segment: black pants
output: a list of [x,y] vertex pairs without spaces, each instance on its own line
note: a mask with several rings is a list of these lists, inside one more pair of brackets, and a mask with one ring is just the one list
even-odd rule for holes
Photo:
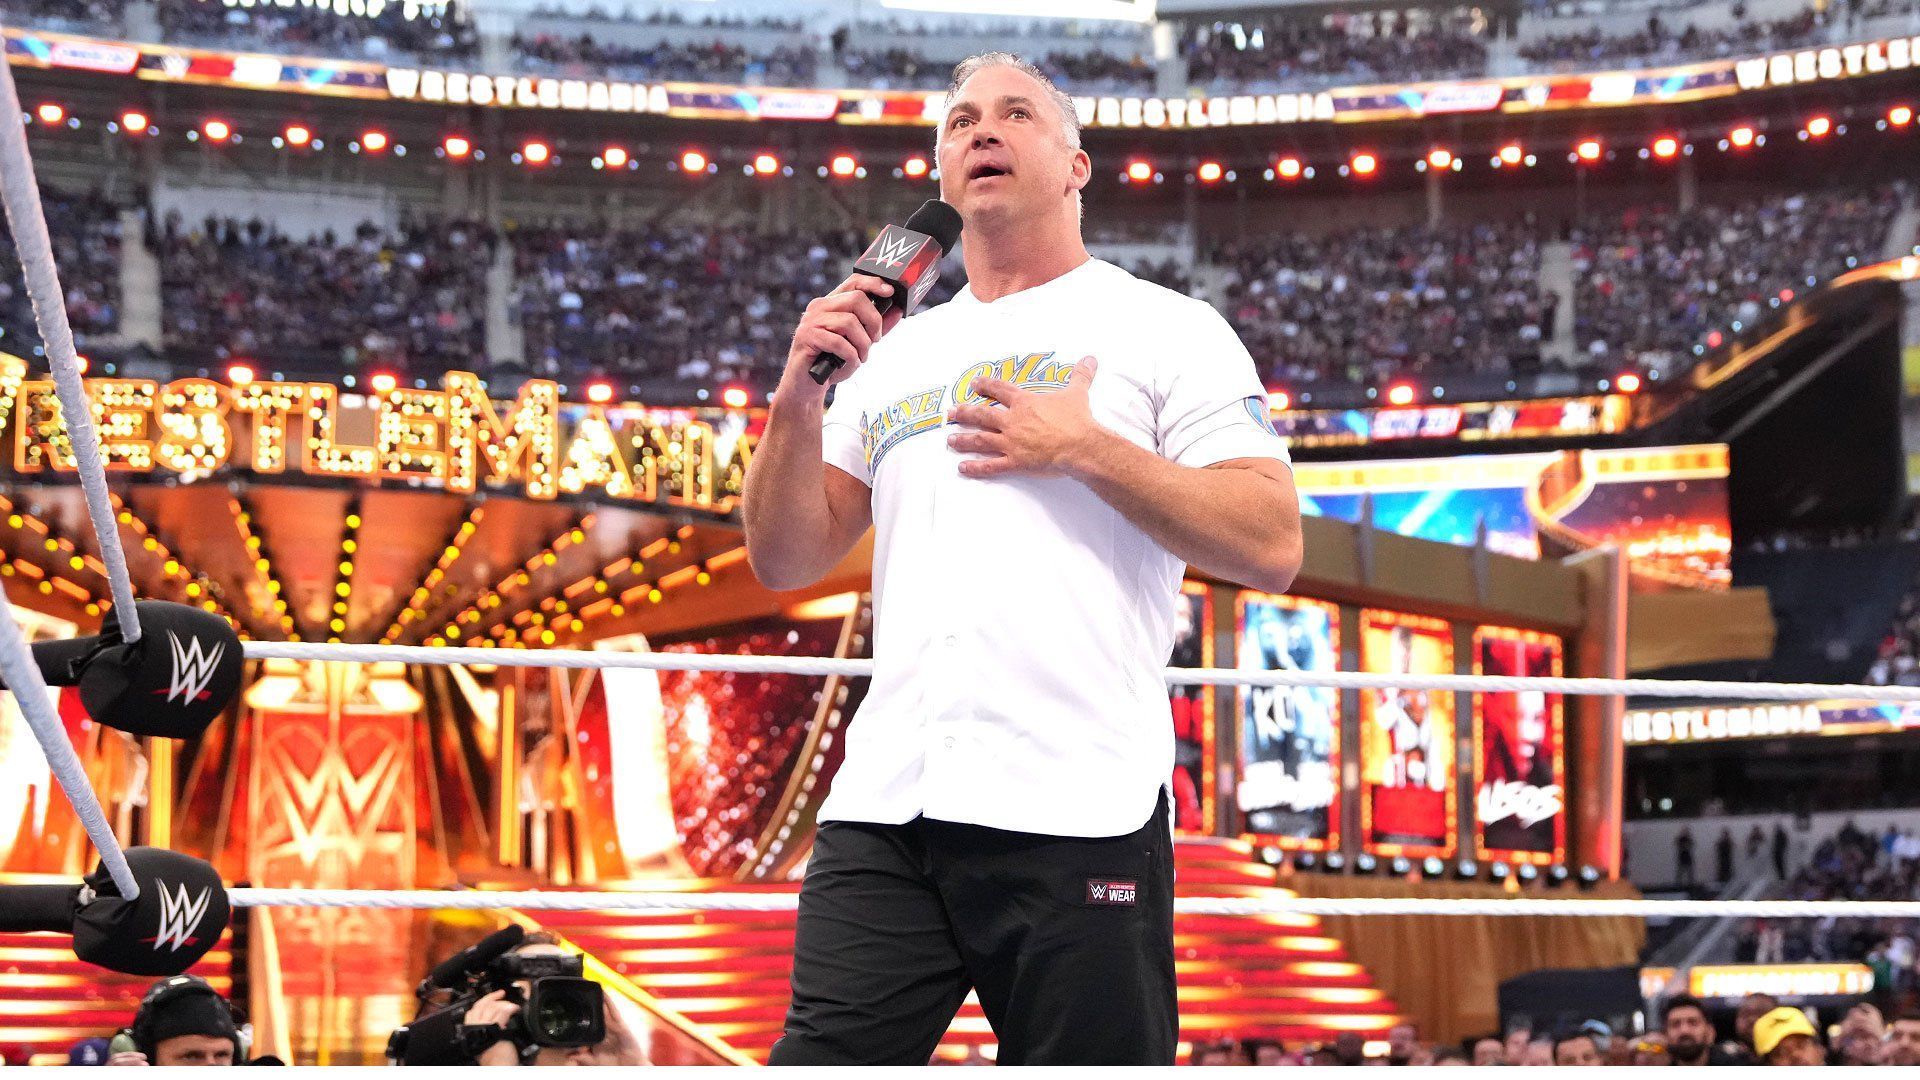
[[971,987],[998,1037],[1000,1064],[1172,1065],[1178,1034],[1172,938],[1173,864],[1165,795],[1150,820],[1133,833],[1109,838],[1061,838],[918,818],[901,826],[832,821],[821,826],[800,896],[790,1010],[769,1064],[926,1064]]

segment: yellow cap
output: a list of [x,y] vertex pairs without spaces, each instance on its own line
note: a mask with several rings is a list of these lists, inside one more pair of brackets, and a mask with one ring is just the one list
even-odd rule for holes
[[1786,1038],[1793,1035],[1804,1035],[1818,1039],[1817,1031],[1803,1011],[1792,1007],[1779,1007],[1768,1012],[1755,1021],[1753,1028],[1754,1047],[1760,1057],[1765,1058]]

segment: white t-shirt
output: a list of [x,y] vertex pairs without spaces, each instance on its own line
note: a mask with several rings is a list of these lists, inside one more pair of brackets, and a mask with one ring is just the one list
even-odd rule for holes
[[820,818],[899,824],[918,816],[1047,835],[1099,837],[1131,833],[1147,820],[1174,764],[1170,709],[1162,673],[1175,642],[1175,605],[1186,566],[1078,481],[1060,477],[963,478],[944,417],[977,376],[993,375],[1039,391],[1059,390],[1081,357],[1098,359],[1090,403],[1096,420],[1142,447],[1191,468],[1248,456],[1288,460],[1250,356],[1223,318],[1209,306],[1094,259],[1048,283],[984,304],[965,289],[948,303],[904,320],[872,349],[868,363],[841,385],[824,421],[824,459],[870,486],[874,525],[875,675],[846,735],[845,757]]

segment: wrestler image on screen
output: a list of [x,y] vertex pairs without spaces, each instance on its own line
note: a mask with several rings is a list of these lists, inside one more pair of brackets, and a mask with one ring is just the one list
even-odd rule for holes
[[[1562,700],[1560,696],[1529,689],[1525,692],[1474,694],[1476,849],[1480,857],[1542,864],[1559,859],[1565,839]],[[1548,677],[1561,675],[1561,642],[1551,635],[1498,627],[1479,627],[1475,633],[1474,655],[1477,674]]]
[[[1236,793],[1247,831],[1291,847],[1321,848],[1338,838],[1337,790],[1339,694],[1323,686],[1242,688],[1238,693],[1240,776]],[[1239,600],[1238,667],[1250,670],[1322,672],[1335,670],[1338,658],[1338,608],[1320,602],[1246,592]]]
[[[1211,768],[1213,710],[1210,687],[1184,684],[1170,686],[1169,693],[1175,744],[1175,763],[1170,779],[1175,829],[1203,833],[1211,831]],[[1175,601],[1175,642],[1169,661],[1171,667],[1212,667],[1211,632],[1211,599],[1203,586],[1189,586]]]
[[[1366,843],[1375,854],[1450,857],[1455,846],[1454,809],[1457,805],[1454,694],[1423,690],[1394,688],[1360,691],[1361,774],[1363,791],[1362,818]],[[1452,627],[1442,620],[1390,611],[1369,610],[1362,613],[1361,664],[1364,671],[1399,676],[1450,674],[1453,670]]]

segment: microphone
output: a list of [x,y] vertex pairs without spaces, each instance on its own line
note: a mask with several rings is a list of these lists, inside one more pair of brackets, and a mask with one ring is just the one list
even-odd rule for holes
[[33,643],[31,652],[49,686],[77,686],[89,717],[103,725],[138,735],[179,739],[196,738],[230,704],[240,689],[244,660],[238,635],[224,618],[190,606],[162,601],[135,601],[143,632],[139,641],[129,644],[122,638],[118,622],[111,614],[99,635]]
[[428,973],[423,987],[444,988],[457,988],[464,984],[470,974],[481,969],[520,944],[526,933],[525,928],[516,923],[507,926],[443,961]]
[[[963,224],[958,212],[946,202],[936,199],[927,201],[908,218],[904,227],[888,224],[854,265],[854,272],[879,278],[894,287],[892,295],[871,297],[876,308],[883,316],[897,304],[909,315],[938,280],[938,262],[958,240]],[[845,363],[844,359],[834,354],[821,354],[808,371],[817,384],[824,384]]]

